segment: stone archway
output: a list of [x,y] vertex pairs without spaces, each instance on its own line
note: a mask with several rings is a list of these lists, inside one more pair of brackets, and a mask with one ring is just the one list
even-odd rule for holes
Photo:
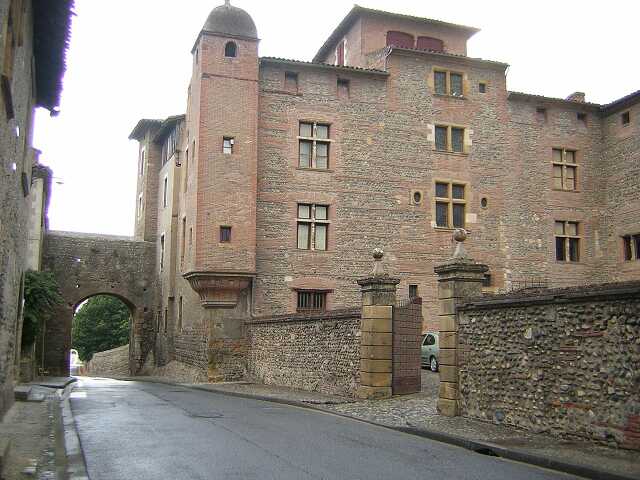
[[43,268],[54,274],[65,302],[55,309],[53,317],[45,327],[43,358],[44,367],[49,375],[69,376],[69,353],[71,346],[71,328],[74,314],[78,305],[88,298],[101,294],[115,296],[124,302],[131,311],[129,364],[130,373],[134,375],[139,371],[153,345],[153,315],[150,307],[153,303],[153,291],[152,284],[155,247],[151,242],[137,241],[132,238],[64,232],[48,232],[44,240],[43,257]]

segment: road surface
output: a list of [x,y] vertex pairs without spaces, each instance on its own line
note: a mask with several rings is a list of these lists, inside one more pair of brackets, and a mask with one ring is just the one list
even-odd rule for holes
[[544,480],[577,478],[535,467],[478,454],[456,447],[353,420],[302,408],[147,382],[130,382],[83,377],[71,395],[71,405],[91,480],[274,479],[280,480],[301,479],[439,479]]

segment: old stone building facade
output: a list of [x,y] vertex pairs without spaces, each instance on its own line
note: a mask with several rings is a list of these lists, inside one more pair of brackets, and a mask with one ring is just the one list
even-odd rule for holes
[[[2,98],[0,109],[0,154],[2,158],[2,174],[0,178],[0,318],[0,419],[12,404],[14,383],[18,377],[20,357],[24,271],[39,265],[36,252],[42,241],[28,242],[30,232],[41,236],[42,216],[45,209],[50,173],[37,165],[37,152],[32,145],[34,107],[38,106],[55,111],[59,105],[65,53],[69,31],[72,0],[0,0],[1,35],[0,40],[0,94]],[[34,219],[35,224],[30,226],[30,217]]]
[[424,330],[439,329],[435,266],[450,255],[452,228],[465,227],[470,233],[468,249],[472,257],[490,267],[484,283],[487,291],[506,289],[540,279],[554,287],[640,278],[640,91],[606,105],[587,103],[580,92],[561,100],[506,90],[506,64],[466,56],[466,42],[478,29],[354,6],[310,62],[258,56],[258,32],[249,14],[227,3],[214,9],[195,41],[186,113],[163,120],[142,119],[130,135],[139,142],[136,239],[155,243],[156,298],[154,307],[155,359],[161,364],[173,359],[202,367],[207,350],[219,353],[208,358],[210,378],[238,376],[228,360],[244,355],[246,318],[357,306],[361,296],[356,280],[368,274],[373,247],[383,247],[387,271],[401,279],[399,295],[423,297]]

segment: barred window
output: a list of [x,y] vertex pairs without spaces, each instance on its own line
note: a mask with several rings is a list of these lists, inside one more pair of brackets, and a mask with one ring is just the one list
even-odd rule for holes
[[306,290],[297,292],[297,312],[321,312],[326,310],[326,303],[327,291],[316,291]]
[[297,221],[297,245],[298,249],[311,250],[321,250],[323,251],[327,249],[329,220],[328,219],[328,206],[324,205],[306,204],[298,204]]
[[556,221],[555,226],[556,260],[566,262],[578,262],[580,258],[580,247],[579,224],[578,222],[565,221]]
[[331,141],[329,137],[330,127],[328,124],[300,122],[299,129],[299,167],[305,168],[322,169],[328,169],[329,165],[329,147]]

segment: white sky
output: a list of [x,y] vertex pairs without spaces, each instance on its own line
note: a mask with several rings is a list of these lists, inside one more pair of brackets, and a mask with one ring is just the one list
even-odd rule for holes
[[[60,116],[51,119],[44,110],[37,113],[34,145],[43,151],[41,162],[53,168],[55,179],[50,213],[51,229],[129,235],[133,233],[137,152],[136,142],[127,139],[139,118],[161,118],[185,111],[187,87],[191,72],[191,48],[211,9],[224,0],[77,0]],[[435,2],[422,0],[358,0],[364,6],[474,26],[483,29],[469,41],[469,55],[509,63],[508,89],[564,98],[574,91],[585,91],[590,102],[608,103],[640,88],[640,62],[637,57],[640,4],[637,0],[539,0],[531,1],[465,0]],[[255,22],[261,39],[260,55],[310,60],[324,41],[352,7],[352,2],[333,0],[303,2],[294,0],[232,0],[232,4],[248,10]]]

